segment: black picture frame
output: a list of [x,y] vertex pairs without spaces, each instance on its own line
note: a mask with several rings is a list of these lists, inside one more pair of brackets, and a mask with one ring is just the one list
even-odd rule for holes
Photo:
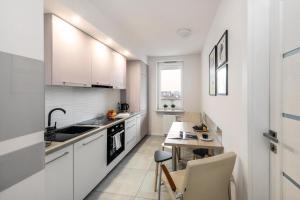
[[228,59],[228,30],[226,30],[223,34],[219,41],[218,42],[216,46],[217,46],[217,68],[221,67],[222,66],[226,63],[227,63]]
[[217,95],[227,96],[228,94],[228,64],[225,64],[218,68],[217,69],[217,73],[216,71],[217,77]]
[[209,55],[209,95],[212,96],[216,96],[216,89],[217,91],[216,84],[216,75],[217,57],[216,59],[217,53],[217,49],[215,45],[214,47],[211,51]]

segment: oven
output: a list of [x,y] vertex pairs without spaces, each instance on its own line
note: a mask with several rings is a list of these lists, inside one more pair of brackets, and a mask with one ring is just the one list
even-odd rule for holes
[[125,150],[125,128],[124,122],[121,122],[107,129],[107,165],[109,165],[113,160]]

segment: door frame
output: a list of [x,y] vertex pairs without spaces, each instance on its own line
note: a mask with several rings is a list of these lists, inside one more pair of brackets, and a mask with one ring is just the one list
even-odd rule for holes
[[265,140],[262,135],[265,132],[269,130],[270,118],[269,119],[270,102],[270,10],[271,0],[247,0],[247,7],[248,15],[247,22],[247,68],[246,72],[247,86],[247,109],[246,107],[247,119],[248,145],[248,165],[247,198],[248,200],[257,199],[269,200],[270,196],[269,171],[269,141]]

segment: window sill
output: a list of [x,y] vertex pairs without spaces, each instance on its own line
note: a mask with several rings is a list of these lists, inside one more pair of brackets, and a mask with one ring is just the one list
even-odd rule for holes
[[164,109],[160,110],[156,110],[157,113],[163,113],[161,114],[168,113],[172,113],[176,114],[179,113],[177,114],[182,113],[186,112],[183,110],[175,110],[177,109],[173,110],[169,109],[163,110]]

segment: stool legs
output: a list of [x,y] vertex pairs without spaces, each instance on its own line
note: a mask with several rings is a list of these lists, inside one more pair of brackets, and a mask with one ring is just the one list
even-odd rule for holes
[[155,178],[154,183],[154,190],[156,193],[157,189],[157,183],[158,173],[159,163],[156,163],[155,173],[155,177],[153,178]]
[[161,184],[162,170],[161,164],[160,162],[160,166],[159,169],[160,167],[159,178],[159,182],[158,195],[158,200],[160,200],[161,194]]

